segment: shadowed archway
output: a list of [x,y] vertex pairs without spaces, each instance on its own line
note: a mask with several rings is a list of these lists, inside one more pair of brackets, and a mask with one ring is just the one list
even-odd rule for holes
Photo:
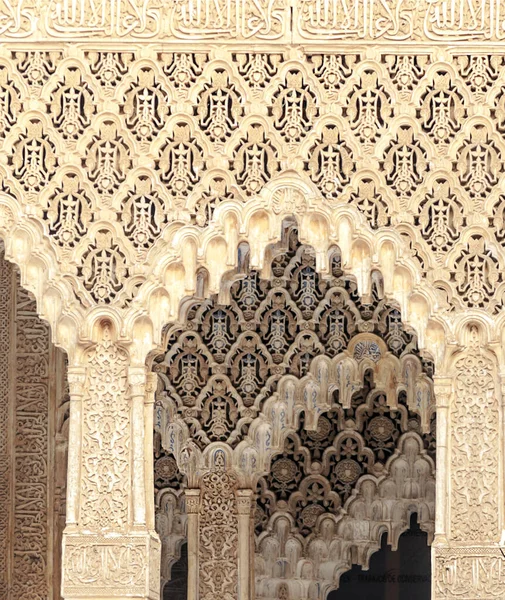
[[410,520],[410,528],[399,537],[398,546],[394,551],[387,543],[387,534],[382,535],[380,550],[371,557],[369,569],[365,570],[361,566],[353,565],[351,570],[341,576],[339,588],[328,595],[327,600],[387,600],[431,600],[431,555],[428,543],[428,535],[422,531],[417,520],[417,515],[413,513]]

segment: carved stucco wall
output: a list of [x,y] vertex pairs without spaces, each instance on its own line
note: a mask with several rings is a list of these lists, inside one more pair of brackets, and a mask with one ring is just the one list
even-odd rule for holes
[[[315,248],[317,271],[328,276],[331,248],[340,247],[343,271],[354,276],[362,299],[371,296],[373,270],[382,271],[385,298],[398,301],[404,322],[416,330],[420,349],[430,352],[437,368],[437,501],[434,594],[441,598],[500,598],[503,558],[497,546],[503,529],[502,377],[504,230],[504,118],[503,3],[499,0],[424,0],[420,2],[350,2],[311,0],[266,3],[241,1],[160,3],[148,0],[139,3],[78,0],[39,2],[0,3],[0,72],[1,152],[0,234],[6,245],[6,256],[20,267],[22,284],[34,294],[39,314],[50,323],[53,341],[68,350],[71,406],[68,485],[64,561],[64,594],[68,599],[133,594],[146,598],[158,597],[159,545],[154,529],[152,457],[152,380],[146,360],[163,349],[163,326],[178,319],[184,297],[219,294],[219,302],[227,303],[230,279],[242,269],[240,257],[248,248],[250,267],[268,273],[270,246],[279,241],[285,218],[297,218],[301,241]],[[265,440],[281,426],[276,411],[255,417],[260,443],[242,447],[235,460],[224,444],[225,477],[237,476],[237,528],[248,536],[251,482],[271,457]],[[198,492],[203,471],[223,468],[214,451],[198,456],[180,422],[173,452],[181,468],[197,473],[190,487]],[[237,558],[239,600],[251,598],[250,551],[239,533]],[[199,531],[199,497],[188,497],[188,529]],[[471,528],[477,501],[488,516],[479,532]],[[289,421],[310,407],[299,398]],[[477,447],[489,470],[474,468]],[[197,590],[198,583],[190,551],[190,583]],[[460,488],[460,478],[470,474],[471,486]],[[92,464],[103,465],[102,478],[93,471]],[[484,404],[489,422],[482,426]]]
[[66,482],[66,432],[65,421],[68,414],[68,397],[66,393],[64,354],[50,343],[49,327],[38,317],[33,297],[21,288],[15,267],[6,262],[1,247],[0,258],[1,369],[0,386],[2,393],[0,409],[2,427],[0,431],[0,516],[0,597],[4,600],[20,600],[32,598],[43,600],[58,600],[60,596],[61,558],[61,543],[65,512],[64,498]]
[[[331,276],[323,279],[316,271],[316,257],[312,249],[299,243],[294,226],[286,227],[285,244],[272,249],[269,281],[253,271],[238,277],[230,287],[230,304],[198,299],[186,302],[186,320],[167,329],[167,351],[154,362],[159,384],[155,404],[155,472],[157,527],[162,543],[162,584],[171,578],[171,570],[180,553],[181,543],[190,535],[184,497],[194,473],[181,474],[171,450],[176,433],[174,422],[179,418],[185,422],[197,447],[205,452],[221,441],[236,449],[255,438],[249,429],[256,413],[272,413],[275,425],[269,444],[277,450],[264,477],[258,479],[252,517],[255,525],[255,593],[257,598],[276,598],[287,588],[290,598],[322,598],[338,585],[340,575],[354,563],[367,566],[371,554],[379,548],[382,532],[387,531],[394,548],[401,533],[408,527],[411,513],[417,511],[421,525],[433,539],[435,504],[435,426],[432,362],[418,353],[416,336],[402,324],[399,309],[381,298],[381,278],[375,273],[370,302],[361,302],[353,279],[343,276],[338,250],[330,257]],[[212,552],[209,541],[219,540],[229,563],[203,557],[199,564],[199,582],[215,596],[228,586],[233,597],[236,533],[213,526],[211,518],[203,529],[212,531],[187,542],[190,549],[199,544],[202,554]],[[287,385],[305,384],[306,393],[325,395],[321,379],[315,378],[321,387],[309,386],[310,373],[317,373],[324,358],[338,366],[338,384],[330,387],[327,407],[320,413],[306,409],[295,424],[289,422]],[[212,576],[217,568],[228,573],[225,582]],[[213,488],[214,503],[224,494],[221,488]],[[274,408],[269,400],[273,395],[282,401]],[[220,484],[234,491],[228,478]],[[202,514],[215,514],[206,504]],[[233,511],[223,502],[233,523]]]

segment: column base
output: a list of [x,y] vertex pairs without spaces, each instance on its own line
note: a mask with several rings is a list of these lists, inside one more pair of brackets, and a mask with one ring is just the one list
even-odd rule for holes
[[433,579],[432,600],[502,600],[505,596],[505,552],[496,544],[492,546],[466,546],[432,547],[432,562],[434,570]]
[[64,533],[63,539],[62,574],[62,595],[65,600],[75,600],[89,598],[96,600],[131,600],[131,598],[141,598],[147,600],[160,600],[160,571],[161,545],[158,535],[154,532],[144,532],[124,534],[100,534]]

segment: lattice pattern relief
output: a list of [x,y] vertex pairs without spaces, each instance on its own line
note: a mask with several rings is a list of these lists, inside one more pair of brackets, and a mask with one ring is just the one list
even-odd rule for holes
[[[272,278],[265,281],[254,271],[231,285],[231,304],[224,306],[213,300],[193,303],[188,309],[186,322],[172,327],[168,334],[167,352],[156,360],[154,370],[159,374],[158,399],[177,406],[177,413],[186,422],[192,437],[202,448],[213,442],[224,442],[234,447],[244,438],[249,425],[262,409],[263,402],[276,391],[278,382],[284,374],[290,374],[300,379],[308,373],[312,358],[322,354],[333,357],[345,350],[353,337],[364,332],[383,337],[389,351],[399,357],[416,351],[416,338],[402,326],[400,310],[375,296],[372,303],[364,304],[360,301],[355,282],[343,276],[338,253],[332,257],[332,277],[326,280],[317,274],[314,250],[298,243],[296,230],[290,228],[287,238],[288,250],[275,255],[272,264]],[[381,351],[377,344],[358,342],[354,353],[359,360],[370,354],[380,359]],[[429,373],[433,367],[427,362]]]
[[[363,520],[361,504],[371,500],[362,496],[361,486],[388,485],[389,502],[395,502],[394,536],[408,523],[408,510],[423,510],[423,526],[433,531],[433,499],[436,421],[433,412],[426,429],[417,408],[422,399],[416,395],[413,407],[407,400],[414,370],[429,382],[433,375],[433,364],[419,355],[416,336],[404,327],[399,309],[380,299],[380,277],[375,277],[371,302],[361,301],[354,281],[342,274],[338,251],[331,257],[331,277],[324,278],[316,273],[314,249],[299,242],[296,227],[287,227],[283,243],[273,249],[269,280],[254,271],[238,277],[231,287],[229,304],[194,300],[187,306],[186,321],[170,327],[167,332],[167,351],[155,363],[158,380],[155,408],[155,462],[154,473],[158,528],[163,544],[163,579],[169,578],[170,567],[179,556],[180,540],[185,538],[184,490],[191,485],[179,469],[174,455],[162,446],[175,434],[166,429],[174,419],[184,419],[193,440],[203,449],[217,442],[235,446],[247,437],[250,422],[264,407],[265,401],[278,391],[278,383],[286,373],[302,380],[309,372],[314,358],[323,355],[334,357],[351,348],[353,358],[366,367],[362,383],[347,400],[334,391],[330,409],[319,417],[315,430],[302,412],[296,431],[286,437],[282,451],[273,457],[267,474],[258,480],[254,515],[259,566],[272,552],[268,542],[288,534],[291,541],[303,539],[303,556],[311,557],[310,543],[331,543],[345,535],[332,527],[344,518],[348,545],[358,544],[363,555],[351,559],[365,565],[370,548],[376,543],[371,522],[388,522],[390,508],[380,505],[364,520],[370,524],[370,535],[362,540],[357,532]],[[377,364],[388,352],[402,361],[406,385],[392,395]],[[346,545],[333,560],[349,560]],[[407,471],[413,483],[408,493],[403,485]],[[323,582],[325,576],[313,574],[315,581]],[[211,537],[205,537],[205,544],[211,545]],[[283,535],[278,528],[288,527]]]
[[[240,205],[257,196],[269,181],[291,169],[316,187],[325,207],[352,204],[363,213],[372,229],[393,226],[410,237],[411,250],[426,278],[439,289],[441,306],[449,309],[480,308],[497,312],[503,304],[505,249],[503,227],[504,161],[505,146],[501,134],[505,120],[505,67],[500,56],[445,54],[436,59],[429,54],[412,55],[377,53],[372,60],[357,52],[340,55],[310,52],[295,59],[284,53],[208,51],[195,53],[154,52],[154,62],[138,57],[135,46],[129,52],[78,51],[61,65],[62,51],[12,51],[11,60],[0,63],[0,131],[7,156],[3,188],[41,222],[81,305],[129,303],[150,272],[154,255],[163,245],[168,227],[194,226],[199,231],[215,221],[215,212],[224,202]],[[303,205],[294,205],[295,212],[302,212]]]
[[362,390],[353,397],[351,409],[343,409],[338,402],[338,395],[331,411],[320,417],[316,431],[307,431],[302,416],[297,433],[290,435],[285,441],[283,453],[274,459],[268,476],[260,478],[257,490],[258,498],[255,516],[256,532],[260,535],[277,510],[286,511],[293,516],[297,531],[304,536],[312,534],[320,516],[329,513],[337,516],[345,513],[344,507],[362,476],[368,474],[379,476],[384,473],[385,464],[395,453],[399,439],[405,432],[413,432],[423,437],[425,451],[435,461],[435,416],[432,417],[430,434],[422,434],[419,416],[408,410],[404,394],[400,394],[397,410],[393,410],[387,405],[386,396],[373,384],[373,376],[369,374]]

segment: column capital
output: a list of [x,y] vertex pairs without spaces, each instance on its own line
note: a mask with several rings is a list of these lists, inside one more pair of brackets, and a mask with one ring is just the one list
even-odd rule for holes
[[250,515],[251,511],[251,503],[255,493],[250,489],[238,489],[236,492],[237,507],[237,511],[239,515]]
[[434,379],[434,391],[436,400],[436,404],[437,410],[441,408],[448,407],[450,403],[450,398],[453,391],[453,377],[445,376],[435,376]]
[[200,505],[200,489],[186,489],[184,493],[185,494],[186,508],[186,512],[189,514],[198,514]]
[[69,366],[67,370],[67,378],[69,386],[70,399],[79,399],[83,396],[85,392],[86,370],[86,366]]
[[128,367],[128,380],[129,384],[130,392],[132,396],[144,396],[146,391],[147,373],[146,367],[138,366]]
[[145,402],[147,404],[154,404],[155,400],[155,393],[157,388],[158,382],[158,377],[156,373],[152,372],[148,372],[146,377]]

